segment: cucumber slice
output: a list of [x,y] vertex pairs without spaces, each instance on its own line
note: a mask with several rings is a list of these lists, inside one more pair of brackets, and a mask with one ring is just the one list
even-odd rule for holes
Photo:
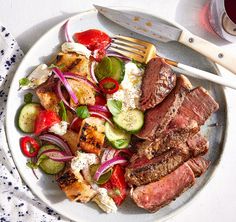
[[122,112],[115,116],[113,116],[113,119],[117,126],[126,131],[133,134],[139,132],[141,129],[144,123],[144,115],[140,110],[134,109],[135,110],[130,110],[123,112]]
[[124,63],[121,59],[114,57],[104,57],[101,61],[96,67],[95,70],[95,74],[98,80],[101,81],[103,78],[110,77],[118,81],[119,83],[123,80],[125,72],[125,67]]
[[[59,162],[52,160],[48,158],[44,155],[41,156],[42,160],[39,165],[40,168],[47,174],[56,174],[60,172],[60,171],[64,169],[65,165],[65,163],[63,162]],[[39,156],[43,151],[51,149],[55,149],[60,150],[60,148],[54,145],[45,145],[40,148],[38,155]],[[46,157],[45,158],[45,159],[42,158]]]
[[37,116],[42,109],[40,104],[36,103],[30,103],[26,104],[20,109],[18,117],[18,126],[21,131],[25,133],[32,133],[34,132],[35,122]]
[[110,58],[112,65],[112,72],[110,77],[111,77],[116,80],[117,80],[120,84],[122,80],[123,80],[125,72],[125,67],[124,62],[120,59],[116,57],[110,57]]
[[131,135],[118,128],[115,128],[111,126],[107,121],[105,124],[105,134],[108,140],[112,146],[119,149],[126,148],[129,144],[131,139]]
[[112,147],[119,149],[123,149],[128,147],[130,140],[125,139],[122,139],[118,140],[112,141],[109,143],[113,146]]

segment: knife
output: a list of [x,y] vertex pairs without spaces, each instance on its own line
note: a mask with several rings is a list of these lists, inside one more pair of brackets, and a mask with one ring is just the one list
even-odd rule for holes
[[177,41],[189,47],[205,56],[214,62],[224,67],[236,75],[236,54],[231,53],[193,34],[187,30],[164,22],[163,20],[157,17],[150,16],[150,18],[145,17],[145,18],[138,15],[132,14],[128,12],[124,11],[115,10],[110,8],[94,5],[98,12],[110,20],[132,31],[151,38],[162,42]]

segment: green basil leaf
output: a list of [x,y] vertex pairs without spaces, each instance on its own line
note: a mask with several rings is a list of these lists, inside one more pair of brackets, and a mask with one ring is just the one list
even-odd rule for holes
[[63,101],[60,101],[59,104],[60,107],[59,114],[63,121],[67,121],[67,112],[64,104]]
[[27,86],[30,82],[30,80],[29,79],[24,77],[25,78],[20,79],[19,81],[19,85],[22,86]]
[[83,119],[84,119],[90,116],[87,106],[79,106],[76,110],[76,112],[77,116]]
[[31,103],[32,102],[33,94],[32,93],[28,93],[24,95],[24,102],[27,103]]
[[112,142],[116,148],[124,147],[122,146],[125,144],[127,144],[127,140],[125,139],[121,139],[113,141]]
[[109,110],[112,114],[114,116],[118,115],[121,111],[122,107],[122,102],[118,100],[109,100],[108,99],[107,104]]
[[95,74],[99,81],[106,77],[110,77],[110,76],[112,72],[112,62],[110,58],[108,57],[104,57],[95,68],[94,73],[95,71]]

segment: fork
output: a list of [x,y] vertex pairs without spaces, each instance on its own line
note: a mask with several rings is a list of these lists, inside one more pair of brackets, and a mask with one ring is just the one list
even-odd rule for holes
[[[156,47],[152,44],[148,42],[138,39],[119,35],[115,35],[114,37],[113,35],[111,46],[110,44],[109,49],[113,51],[135,60],[141,63],[148,63],[152,58],[157,57],[156,51]],[[174,67],[180,68],[180,69],[185,71],[184,73],[192,77],[198,78],[205,79],[218,84],[221,85],[229,87],[233,89],[236,89],[236,81],[229,78],[222,77],[209,72],[192,67],[178,62],[170,59],[164,58],[165,62],[170,65]]]

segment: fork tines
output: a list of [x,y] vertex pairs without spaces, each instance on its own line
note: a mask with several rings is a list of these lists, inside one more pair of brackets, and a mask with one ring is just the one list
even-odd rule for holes
[[115,52],[119,53],[123,55],[134,59],[140,62],[148,62],[153,55],[156,54],[156,50],[155,46],[150,43],[146,42],[142,40],[136,39],[135,38],[118,35],[117,35],[112,38],[112,42],[109,48],[111,50]]

